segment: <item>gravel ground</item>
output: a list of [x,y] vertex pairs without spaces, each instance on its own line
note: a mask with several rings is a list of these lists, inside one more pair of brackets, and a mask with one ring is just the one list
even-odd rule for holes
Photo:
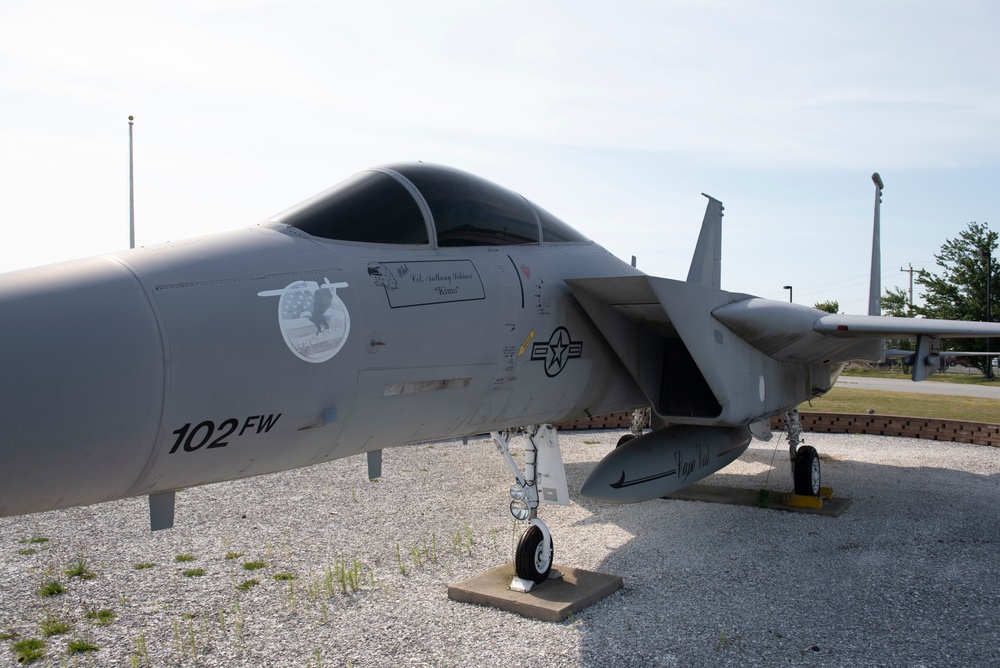
[[[626,506],[597,505],[574,495],[586,474],[623,432],[563,433],[561,442],[574,502],[569,508],[544,507],[542,515],[555,534],[556,562],[623,576],[626,588],[563,623],[545,623],[447,599],[446,586],[511,560],[517,527],[507,511],[509,474],[488,441],[452,441],[387,450],[381,482],[367,481],[364,456],[269,476],[180,491],[175,529],[151,534],[145,498],[0,520],[0,665],[17,665],[14,643],[31,637],[45,640],[47,654],[34,665],[155,666],[195,665],[366,666],[728,666],[955,666],[1000,665],[1000,580],[997,553],[1000,536],[1000,449],[887,437],[806,434],[806,442],[820,449],[825,483],[854,502],[840,519],[684,501],[656,501]],[[789,487],[786,445],[754,443],[740,461],[705,482],[773,489]],[[68,632],[45,637],[40,624],[46,619],[65,622]],[[99,648],[91,653],[67,654],[70,640],[86,640]],[[66,591],[43,598],[38,590],[54,578]],[[111,610],[111,624],[87,617],[101,610]],[[73,567],[93,573],[89,580],[65,574]],[[176,555],[193,555],[193,561],[178,563]]]

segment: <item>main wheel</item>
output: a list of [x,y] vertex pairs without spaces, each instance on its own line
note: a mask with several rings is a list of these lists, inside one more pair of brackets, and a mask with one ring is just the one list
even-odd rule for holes
[[820,462],[816,449],[810,446],[802,446],[797,449],[794,471],[794,485],[796,494],[808,496],[818,496],[820,491]]
[[617,443],[616,449],[621,447],[632,440],[636,438],[636,435],[632,433],[628,433],[621,436]]
[[546,559],[544,547],[544,535],[541,529],[535,525],[529,525],[519,540],[515,555],[515,570],[517,577],[537,583],[541,583],[547,578],[552,566],[554,550],[550,549]]

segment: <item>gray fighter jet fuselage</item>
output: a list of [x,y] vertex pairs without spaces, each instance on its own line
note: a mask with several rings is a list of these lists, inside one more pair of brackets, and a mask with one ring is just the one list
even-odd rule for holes
[[[595,467],[582,492],[600,500],[624,502],[655,498],[693,482],[733,461],[749,444],[751,427],[829,390],[845,361],[882,356],[882,336],[918,335],[914,379],[927,374],[937,336],[1000,336],[998,325],[839,315],[720,290],[722,204],[711,197],[687,281],[648,277],[518,194],[467,173],[441,166],[413,163],[371,169],[271,219],[246,229],[0,275],[0,517],[143,495],[159,498],[179,488],[285,470],[407,443],[492,432],[500,448],[503,430],[645,407],[663,427],[620,448]],[[543,577],[548,533],[525,548],[530,578]],[[511,508],[527,496],[532,518],[538,501],[532,463]],[[795,485],[818,486],[818,461],[812,448]]]
[[[558,240],[538,242],[535,207],[511,194],[459,173],[417,165],[408,169],[473,184],[458,205],[440,200],[436,220],[447,218],[446,206],[466,207],[454,215],[492,217],[516,231],[477,225],[453,230],[445,246],[414,202],[407,212],[380,190],[398,187],[398,197],[412,197],[392,175],[374,171],[273,221],[225,234],[165,244],[8,274],[0,279],[0,311],[3,315],[3,466],[0,473],[0,516],[92,503],[289,469],[390,446],[628,409],[644,403],[637,386],[571,294],[564,278],[641,274],[543,212],[542,234]],[[355,241],[328,238],[311,217],[334,216],[328,235],[360,237]],[[393,231],[371,223],[380,216],[394,217]],[[312,221],[311,234],[280,221]],[[368,205],[363,217],[351,209],[358,198]]]

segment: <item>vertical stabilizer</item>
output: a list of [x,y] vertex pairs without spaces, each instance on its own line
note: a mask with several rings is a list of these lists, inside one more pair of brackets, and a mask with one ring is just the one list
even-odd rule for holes
[[881,316],[881,284],[880,267],[881,263],[880,252],[880,207],[883,183],[879,174],[876,172],[871,176],[876,188],[874,210],[873,235],[868,315]]
[[709,200],[695,251],[686,281],[715,289],[721,289],[721,252],[722,232],[721,227],[724,208],[720,201],[702,193]]

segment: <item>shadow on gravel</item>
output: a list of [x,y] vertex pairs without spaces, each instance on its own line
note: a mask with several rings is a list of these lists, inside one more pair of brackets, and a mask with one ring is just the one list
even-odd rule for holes
[[[890,466],[827,458],[823,462],[824,484],[832,485],[837,495],[853,497],[853,504],[840,519],[687,501],[661,500],[626,506],[601,505],[582,498],[573,499],[594,514],[578,526],[614,524],[635,537],[611,552],[596,570],[623,576],[626,589],[581,614],[582,665],[982,665],[995,663],[1000,645],[1000,513],[1000,487],[997,477],[938,468]],[[748,476],[721,472],[705,478],[705,483],[780,490],[791,485],[786,455],[780,452],[772,470],[770,453],[750,450],[741,461],[769,466]],[[593,464],[581,463],[566,466],[571,490],[577,490]]]

